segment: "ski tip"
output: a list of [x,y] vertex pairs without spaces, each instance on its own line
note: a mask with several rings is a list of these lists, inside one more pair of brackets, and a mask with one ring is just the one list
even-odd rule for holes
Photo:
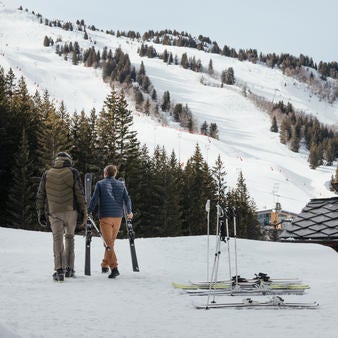
[[172,282],[172,285],[174,288],[186,290],[194,290],[198,289],[198,286],[193,285],[189,285],[175,282]]

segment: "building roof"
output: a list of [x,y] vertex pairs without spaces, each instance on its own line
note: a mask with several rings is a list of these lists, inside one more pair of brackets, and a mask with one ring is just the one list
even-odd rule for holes
[[333,198],[312,199],[295,218],[292,222],[287,223],[280,236],[280,240],[294,240],[320,242],[325,241],[338,241],[338,197],[331,197]]

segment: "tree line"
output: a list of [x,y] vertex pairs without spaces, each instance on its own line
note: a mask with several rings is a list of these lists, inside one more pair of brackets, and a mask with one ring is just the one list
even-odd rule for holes
[[[317,70],[321,77],[321,79],[325,81],[327,77],[338,79],[338,65],[337,61],[327,62],[320,61],[318,65],[314,62],[312,57],[301,54],[297,57],[287,53],[279,53],[281,54],[271,53],[266,54],[258,53],[256,48],[244,49],[242,48],[238,50],[225,44],[222,49],[216,41],[212,41],[209,37],[201,35],[194,37],[187,32],[168,29],[158,31],[150,30],[145,32],[142,36],[139,32],[131,31],[121,31],[105,30],[106,34],[116,35],[118,37],[124,36],[131,39],[135,39],[145,41],[153,41],[154,43],[173,46],[194,48],[208,52],[223,55],[229,57],[236,58],[241,61],[247,60],[254,63],[259,62],[263,63],[270,67],[278,67],[285,73],[291,75],[299,75],[298,79],[304,81],[310,84],[314,74],[311,73],[310,81],[304,78],[301,67],[311,68]],[[74,25],[70,22],[62,22],[59,20],[53,20],[43,19],[42,15],[31,12],[39,18],[40,22],[52,27],[58,27],[67,30],[74,30]],[[83,19],[77,20],[76,25],[77,30],[84,31],[84,38],[88,39],[87,29],[94,31],[99,31],[99,29],[93,25],[86,25]],[[337,98],[338,92],[336,87],[335,92],[329,96],[332,103]],[[21,5],[18,10],[23,10]]]
[[[72,156],[76,167],[82,176],[88,172],[93,173],[95,181],[101,179],[104,166],[111,162],[119,167],[119,176],[124,176],[132,200],[135,217],[134,223],[138,236],[172,236],[205,234],[206,230],[205,202],[210,198],[212,211],[216,210],[216,203],[232,212],[235,207],[238,224],[238,236],[246,238],[259,238],[260,234],[255,209],[255,203],[249,195],[243,176],[240,172],[236,186],[229,189],[226,184],[226,171],[220,156],[211,168],[206,162],[197,143],[193,154],[183,166],[174,151],[169,154],[165,149],[158,147],[151,154],[145,145],[141,145],[137,139],[137,133],[132,130],[133,118],[126,101],[123,91],[118,92],[113,88],[103,103],[102,109],[70,114],[62,101],[57,107],[46,90],[41,96],[37,90],[33,95],[29,95],[24,78],[16,79],[11,68],[6,74],[0,66],[0,160],[0,182],[2,197],[0,205],[1,226],[34,230],[43,230],[38,226],[35,208],[35,197],[41,176],[45,169],[51,166],[58,151],[68,151]],[[216,212],[211,212],[211,224],[215,224]]]
[[319,122],[317,118],[312,116],[307,116],[296,112],[291,103],[285,104],[282,100],[273,105],[272,110],[272,122],[270,130],[273,132],[279,132],[280,138],[280,142],[289,146],[290,150],[294,152],[298,152],[302,143],[309,152],[308,160],[310,168],[314,169],[323,164],[332,165],[335,160],[338,156],[338,136],[337,132]]

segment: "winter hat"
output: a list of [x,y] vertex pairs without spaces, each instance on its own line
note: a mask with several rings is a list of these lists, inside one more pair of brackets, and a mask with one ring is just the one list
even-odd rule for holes
[[59,152],[56,157],[55,160],[55,161],[59,161],[60,160],[66,162],[66,161],[69,162],[69,165],[72,165],[73,161],[72,163],[72,157],[66,152]]

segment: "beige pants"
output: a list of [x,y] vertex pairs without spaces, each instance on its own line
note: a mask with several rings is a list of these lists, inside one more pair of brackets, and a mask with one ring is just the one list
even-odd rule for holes
[[115,218],[111,217],[105,217],[100,219],[100,229],[103,238],[105,242],[110,249],[105,251],[104,257],[100,266],[105,267],[116,268],[118,265],[117,258],[114,249],[114,243],[120,228],[122,217]]
[[74,262],[75,258],[74,251],[74,235],[77,222],[77,211],[74,210],[72,211],[59,212],[49,215],[49,219],[53,235],[54,266],[55,270],[61,269],[65,269],[67,267],[74,269]]

